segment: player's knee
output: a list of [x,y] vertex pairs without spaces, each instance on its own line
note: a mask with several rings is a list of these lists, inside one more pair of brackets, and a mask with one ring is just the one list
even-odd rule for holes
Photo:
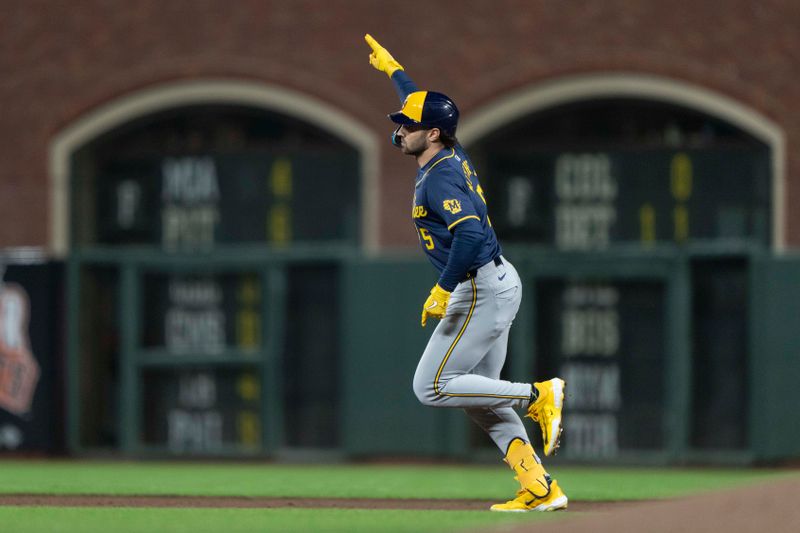
[[420,403],[427,406],[434,406],[438,396],[434,389],[434,381],[418,372],[414,377],[413,388],[415,394]]

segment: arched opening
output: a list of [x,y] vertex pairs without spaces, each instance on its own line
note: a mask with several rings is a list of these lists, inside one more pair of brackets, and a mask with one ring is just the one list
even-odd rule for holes
[[518,92],[484,108],[464,123],[458,134],[485,177],[487,197],[492,198],[494,227],[510,241],[550,245],[563,249],[601,249],[616,244],[640,244],[707,242],[743,243],[780,249],[783,245],[784,138],[780,129],[761,115],[721,95],[671,80],[635,75],[571,77]]
[[[248,109],[252,111],[251,122],[267,122],[274,121],[283,122],[285,133],[287,122],[295,125],[294,133],[287,133],[296,140],[304,135],[297,132],[315,130],[319,139],[327,138],[333,146],[348,147],[356,153],[356,190],[363,206],[357,220],[359,242],[368,250],[375,250],[378,242],[378,225],[376,208],[378,151],[375,137],[367,128],[341,112],[315,99],[280,87],[243,81],[198,80],[165,84],[125,96],[91,111],[60,132],[52,142],[49,156],[51,211],[50,249],[53,256],[66,256],[72,234],[82,243],[89,237],[84,230],[74,233],[72,223],[76,215],[72,204],[77,200],[80,208],[87,208],[86,198],[74,199],[72,187],[75,157],[102,142],[120,135],[134,135],[133,130],[161,120],[179,120],[176,116],[184,111],[216,108],[218,113],[226,108],[239,114]],[[124,185],[116,195],[125,202],[123,212],[117,213],[124,221],[129,214],[136,192],[130,185]],[[223,133],[220,129],[217,141],[230,146],[236,133],[229,130]],[[264,141],[270,136],[267,132],[251,132]],[[208,167],[200,163],[198,171]],[[188,145],[183,149],[192,151]]]
[[336,262],[326,259],[267,264],[275,247],[290,252],[292,245],[330,244],[370,250],[377,246],[376,201],[377,147],[372,133],[354,120],[313,98],[263,84],[211,80],[169,84],[124,97],[87,114],[58,135],[51,146],[52,252],[69,257],[70,449],[122,448],[126,452],[152,448],[171,453],[263,453],[281,446],[326,448],[337,446],[338,373],[338,275]]
[[[584,459],[597,459],[664,449],[675,435],[683,431],[681,445],[698,450],[744,450],[747,445],[748,372],[751,341],[750,252],[783,248],[785,136],[778,126],[761,114],[720,94],[673,80],[639,75],[618,74],[571,77],[528,88],[491,103],[465,121],[458,132],[480,174],[493,225],[503,243],[542,247],[527,282],[535,297],[526,327],[533,333],[536,373],[562,376],[574,387],[570,413],[565,418],[565,456]],[[686,261],[680,268],[669,268],[658,274],[656,249]],[[692,422],[683,426],[674,423],[676,402],[685,402]],[[675,386],[681,372],[685,372],[684,389]]]

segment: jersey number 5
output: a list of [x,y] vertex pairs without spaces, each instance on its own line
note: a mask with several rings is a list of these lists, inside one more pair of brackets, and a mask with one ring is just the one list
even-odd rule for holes
[[425,244],[425,247],[429,250],[434,250],[434,243],[433,239],[430,235],[428,230],[424,228],[419,228],[420,237]]

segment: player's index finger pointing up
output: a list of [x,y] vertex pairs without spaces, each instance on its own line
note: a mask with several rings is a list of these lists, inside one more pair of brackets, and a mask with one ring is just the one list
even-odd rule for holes
[[378,50],[381,46],[370,34],[366,34],[365,39],[367,43],[372,49],[374,51]]

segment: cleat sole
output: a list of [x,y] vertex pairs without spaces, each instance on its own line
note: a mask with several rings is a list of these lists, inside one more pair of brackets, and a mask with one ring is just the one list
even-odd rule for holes
[[497,508],[494,506],[490,507],[490,511],[495,512],[520,513],[529,512],[552,512],[564,510],[567,510],[568,506],[568,499],[566,495],[563,495],[558,498],[550,502],[544,503],[534,507],[524,508],[516,508],[512,509],[508,508]]

